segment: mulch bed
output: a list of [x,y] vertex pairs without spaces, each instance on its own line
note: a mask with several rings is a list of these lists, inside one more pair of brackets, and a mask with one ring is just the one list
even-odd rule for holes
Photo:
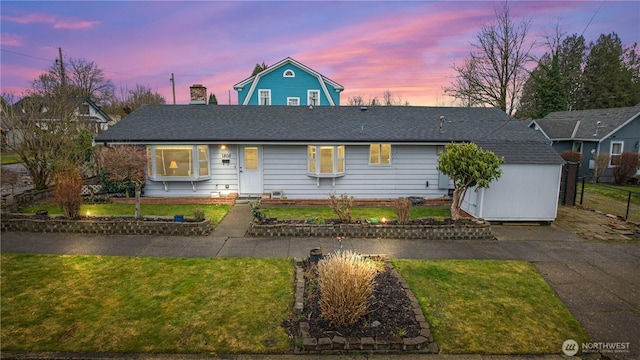
[[385,271],[379,271],[375,279],[377,285],[373,295],[374,299],[368,313],[363,316],[358,322],[351,326],[338,328],[322,318],[320,314],[320,307],[319,302],[320,292],[317,286],[309,286],[317,275],[315,265],[308,261],[304,261],[305,279],[306,285],[304,295],[304,311],[300,319],[294,320],[296,329],[300,321],[308,322],[310,326],[309,333],[312,337],[318,338],[339,336],[344,337],[360,337],[387,338],[395,336],[406,337],[416,337],[420,335],[420,326],[411,307],[411,303],[397,278],[389,270],[392,265],[386,264]]

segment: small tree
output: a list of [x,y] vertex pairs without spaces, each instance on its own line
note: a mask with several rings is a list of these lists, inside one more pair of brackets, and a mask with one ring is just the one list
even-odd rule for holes
[[610,158],[608,153],[596,153],[593,155],[594,159],[595,166],[594,170],[594,174],[595,182],[598,183],[600,178],[604,173],[608,166]]
[[140,218],[140,204],[141,188],[145,181],[145,167],[147,163],[147,158],[142,148],[134,146],[124,145],[103,148],[101,152],[101,160],[104,172],[107,174],[110,180],[118,182],[122,184],[133,184],[135,187],[135,218]]
[[351,209],[353,205],[355,198],[346,194],[342,194],[339,198],[334,194],[330,194],[330,206],[332,209],[338,216],[341,222],[346,223],[352,223]]
[[623,152],[620,156],[618,163],[613,169],[613,172],[615,183],[619,185],[623,185],[627,183],[633,176],[637,171],[640,164],[640,155],[636,153],[630,152]]
[[474,187],[478,189],[483,188],[488,188],[492,180],[498,179],[501,175],[500,165],[505,162],[503,157],[497,157],[493,152],[481,150],[476,144],[470,143],[463,143],[457,144],[451,143],[446,146],[439,156],[437,169],[451,178],[454,183],[454,190],[451,208],[451,215],[453,220],[458,220],[460,217],[460,209],[466,193],[469,188]]
[[55,179],[55,184],[54,201],[62,210],[67,218],[74,219],[78,217],[82,203],[82,196],[81,192],[83,182],[82,177],[77,169],[66,169],[57,173]]
[[20,172],[14,169],[2,167],[0,178],[1,183],[3,187],[10,187],[13,195],[15,187],[17,185],[21,177]]
[[564,150],[560,155],[564,160],[569,162],[576,163],[580,163],[582,160],[582,155],[580,152],[573,150]]
[[218,102],[216,97],[214,93],[211,93],[209,97],[208,104],[211,105],[218,105]]
[[404,225],[409,223],[412,203],[409,199],[403,198],[397,198],[394,203],[395,210],[397,215],[399,224]]

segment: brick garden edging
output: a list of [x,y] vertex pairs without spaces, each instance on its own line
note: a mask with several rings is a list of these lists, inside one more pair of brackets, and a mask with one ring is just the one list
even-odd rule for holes
[[251,223],[247,232],[247,236],[260,237],[334,237],[339,236],[357,238],[386,238],[409,239],[442,240],[485,240],[494,239],[489,223],[483,220],[472,220],[471,224],[457,225],[404,225],[340,224],[282,224],[264,225]]
[[35,218],[31,216],[22,216],[18,214],[9,214],[12,216],[3,216],[0,222],[0,231],[18,231],[48,233],[80,233],[114,235],[162,235],[195,236],[208,235],[214,228],[209,219],[198,222],[149,221],[132,219],[102,220],[72,220],[61,218]]
[[[405,281],[392,266],[389,271],[397,278],[401,285],[403,290],[411,302],[411,309],[420,325],[420,335],[416,337],[392,337],[388,338],[358,337],[347,337],[335,336],[331,338],[316,338],[309,336],[309,322],[300,322],[297,330],[293,334],[300,335],[299,339],[295,339],[295,353],[332,353],[364,351],[375,353],[411,352],[424,353],[439,353],[438,345],[434,340],[428,323],[416,298]],[[301,259],[295,259],[296,269],[296,282],[294,312],[296,316],[304,313],[304,294],[305,284],[303,264]],[[382,254],[374,257],[384,257]]]

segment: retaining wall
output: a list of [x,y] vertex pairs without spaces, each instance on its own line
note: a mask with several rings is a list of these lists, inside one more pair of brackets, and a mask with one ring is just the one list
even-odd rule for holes
[[138,219],[125,219],[121,218],[110,220],[72,220],[61,218],[44,218],[24,217],[14,214],[10,216],[3,216],[0,222],[0,231],[17,231],[47,233],[79,233],[113,235],[164,235],[195,236],[208,235],[214,227],[209,219],[198,222],[173,222],[168,218],[157,221]]
[[485,240],[494,238],[489,223],[482,220],[473,220],[468,224],[458,225],[389,225],[335,224],[282,224],[264,225],[252,223],[247,232],[247,236],[260,237],[334,237],[339,236],[357,238],[386,238],[409,239],[442,240]]

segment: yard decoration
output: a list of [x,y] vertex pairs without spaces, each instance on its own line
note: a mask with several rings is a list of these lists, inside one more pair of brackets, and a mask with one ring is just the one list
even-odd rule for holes
[[444,147],[444,149],[439,156],[437,169],[448,176],[453,180],[454,186],[453,198],[451,205],[451,215],[453,220],[460,220],[460,209],[466,193],[469,188],[474,187],[477,189],[488,188],[491,182],[499,178],[502,173],[500,166],[504,161],[504,157],[498,157],[492,152],[483,150],[473,143],[450,143]]

